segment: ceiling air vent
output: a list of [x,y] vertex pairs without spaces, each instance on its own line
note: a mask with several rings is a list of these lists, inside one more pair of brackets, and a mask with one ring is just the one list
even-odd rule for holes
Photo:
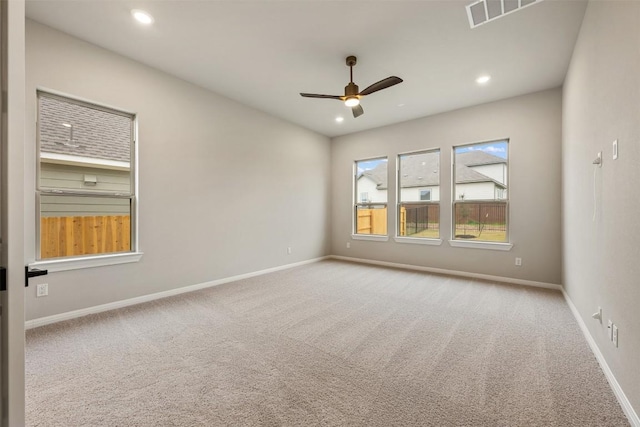
[[480,0],[466,6],[468,16],[471,28],[473,28],[499,18],[516,11],[537,3],[539,3],[544,0]]

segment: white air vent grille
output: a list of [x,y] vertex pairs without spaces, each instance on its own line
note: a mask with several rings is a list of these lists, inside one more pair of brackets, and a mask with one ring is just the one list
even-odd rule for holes
[[542,2],[544,0],[480,0],[466,6],[468,16],[471,28],[473,28],[499,18],[516,11],[531,5]]

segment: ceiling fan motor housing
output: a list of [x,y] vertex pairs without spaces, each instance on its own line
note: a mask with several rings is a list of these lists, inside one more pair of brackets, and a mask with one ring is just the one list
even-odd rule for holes
[[351,82],[345,87],[345,97],[356,97],[359,93],[359,87],[355,83]]

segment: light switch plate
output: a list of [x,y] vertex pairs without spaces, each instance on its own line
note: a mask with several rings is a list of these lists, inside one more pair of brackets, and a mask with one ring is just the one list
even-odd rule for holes
[[610,320],[608,320],[608,336],[610,341],[614,340],[613,339],[613,322]]

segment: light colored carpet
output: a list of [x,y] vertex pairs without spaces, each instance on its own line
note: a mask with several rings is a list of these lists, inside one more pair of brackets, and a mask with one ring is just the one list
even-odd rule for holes
[[520,426],[629,426],[560,292],[333,261],[325,261],[153,302],[34,329],[27,333],[27,419],[30,426]]

